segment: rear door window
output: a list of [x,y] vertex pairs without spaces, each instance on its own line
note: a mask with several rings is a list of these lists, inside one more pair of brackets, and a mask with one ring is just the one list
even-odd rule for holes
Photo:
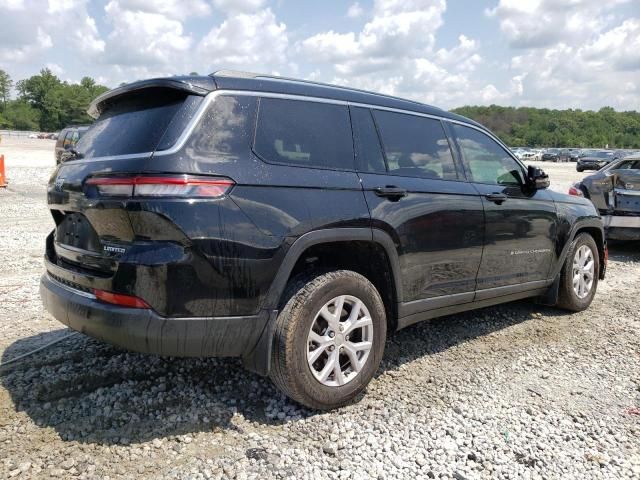
[[[180,112],[189,107],[191,103],[202,101],[202,97],[194,96],[187,96],[184,92],[168,89],[151,89],[117,99],[104,110],[96,121],[81,138],[77,145],[76,149],[83,158],[136,154],[155,151],[161,140],[167,131],[174,117],[181,117]],[[163,145],[167,148],[171,145]]]
[[374,118],[379,130],[389,174],[436,179],[456,180],[458,177],[449,143],[442,124],[440,120],[412,115],[385,111],[373,110]]
[[306,101],[270,98],[260,98],[254,146],[255,153],[267,162],[317,168],[350,170],[354,170],[353,143],[348,108],[342,105]]

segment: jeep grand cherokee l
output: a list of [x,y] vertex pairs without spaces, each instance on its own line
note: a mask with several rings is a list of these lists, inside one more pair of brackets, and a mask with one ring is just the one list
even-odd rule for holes
[[74,149],[73,157],[58,166],[48,185],[48,204],[57,227],[47,238],[41,294],[48,312],[71,328],[126,349],[170,356],[241,356],[247,368],[269,377],[290,397],[307,406],[326,409],[345,405],[363,390],[377,370],[389,333],[427,319],[529,297],[576,312],[588,307],[605,272],[606,251],[601,218],[589,200],[550,191],[548,178],[540,169],[522,165],[492,133],[471,120],[420,103],[345,88],[258,75],[220,72],[208,76],[163,78],[131,83],[101,95],[88,110],[97,119]]

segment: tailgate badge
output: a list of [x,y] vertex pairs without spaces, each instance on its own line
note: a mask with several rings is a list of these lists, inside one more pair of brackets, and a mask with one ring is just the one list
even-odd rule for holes
[[109,245],[104,245],[103,247],[103,251],[104,253],[113,254],[124,254],[126,251],[126,249],[122,247],[118,247]]

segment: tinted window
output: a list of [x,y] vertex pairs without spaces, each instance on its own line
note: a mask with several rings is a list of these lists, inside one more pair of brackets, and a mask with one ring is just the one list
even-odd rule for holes
[[482,183],[508,185],[521,185],[525,182],[521,166],[495,141],[485,134],[475,129],[454,124],[453,127],[467,167],[472,181]]
[[353,143],[348,108],[344,106],[305,101],[265,98],[260,100],[254,148],[257,154],[269,162],[311,167],[346,169],[353,169]]
[[218,157],[226,162],[243,158],[250,154],[251,141],[255,125],[255,113],[257,101],[256,97],[223,95],[219,97],[209,106],[200,123],[194,131],[190,143],[194,157],[201,161],[212,162]]
[[354,136],[356,140],[356,155],[358,162],[358,166],[361,171],[377,172],[386,173],[386,168],[379,140],[370,110],[363,108],[352,108],[351,111]]
[[[180,111],[188,97],[184,93],[166,89],[162,91],[151,90],[117,99],[103,111],[97,120],[85,133],[79,141],[76,149],[86,158],[139,153],[154,151],[159,142],[173,118]],[[202,97],[197,97],[197,101],[201,101]]]
[[457,175],[449,144],[442,125],[439,120],[398,113],[374,110],[374,116],[380,133],[389,173],[400,175],[441,179],[457,179]]
[[634,169],[640,169],[640,160],[632,161],[634,160],[628,160],[626,161],[620,162],[620,163],[613,167],[613,169],[619,170]]

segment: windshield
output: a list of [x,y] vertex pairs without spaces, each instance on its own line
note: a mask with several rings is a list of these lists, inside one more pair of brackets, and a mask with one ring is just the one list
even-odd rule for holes
[[[185,93],[168,89],[151,89],[114,100],[101,114],[96,121],[84,134],[76,146],[79,158],[88,158],[133,154],[152,152],[158,149],[167,149],[174,143],[177,136],[168,132],[173,120],[183,128],[190,115],[177,113],[193,112],[193,104],[201,101],[202,97],[187,96]],[[170,145],[164,138],[166,133],[173,139]]]
[[604,152],[595,152],[591,154],[590,155],[590,156],[598,158],[608,158],[612,156],[612,153],[610,152],[606,152],[602,151]]

